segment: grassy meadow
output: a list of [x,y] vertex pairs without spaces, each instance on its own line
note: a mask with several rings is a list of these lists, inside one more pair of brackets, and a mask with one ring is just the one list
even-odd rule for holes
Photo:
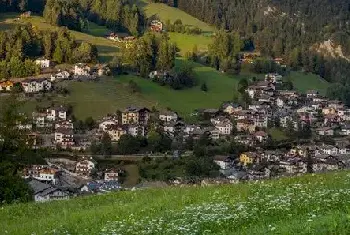
[[317,90],[321,93],[319,94],[325,95],[328,88],[330,84],[326,81],[322,79],[318,76],[314,74],[306,74],[302,72],[291,72],[290,75],[285,78],[286,79],[290,79],[293,83],[296,90],[300,92],[304,93],[309,90]]
[[170,34],[169,32],[170,40],[171,42],[176,43],[177,47],[180,49],[180,55],[184,56],[187,52],[192,52],[193,49],[196,44],[197,47],[199,52],[204,52],[208,50],[208,46],[211,42],[212,44],[212,39],[210,36],[200,35],[193,35],[177,33],[171,32]]
[[288,138],[284,132],[282,130],[275,127],[271,128],[268,129],[268,134],[270,135],[272,139],[276,141],[280,141],[287,140]]
[[[193,110],[199,108],[218,108],[223,101],[231,100],[233,96],[234,86],[241,78],[246,76],[229,76],[219,72],[212,68],[203,66],[199,64],[187,61],[182,59],[177,59],[177,67],[184,63],[191,63],[194,67],[195,76],[198,85],[192,88],[181,90],[174,90],[166,86],[161,86],[147,79],[131,75],[121,75],[114,77],[106,77],[102,78],[97,82],[89,82],[67,81],[57,84],[57,86],[64,87],[69,90],[69,95],[65,97],[61,96],[55,96],[51,98],[43,98],[39,100],[32,99],[24,104],[23,111],[30,113],[33,111],[36,105],[46,105],[52,102],[71,104],[73,107],[75,116],[80,119],[84,119],[90,116],[96,118],[100,118],[108,113],[112,113],[119,109],[121,110],[132,105],[150,107],[155,107],[160,110],[170,108],[178,112],[186,118]],[[141,89],[141,93],[132,93],[128,86],[130,80],[135,81]],[[200,90],[200,85],[205,82],[208,87],[208,92],[204,92]],[[0,96],[0,102],[6,98]]]
[[28,234],[101,234],[106,235],[115,234],[235,234],[347,234],[350,230],[350,175],[348,171],[306,176],[232,185],[200,187],[192,187],[152,189],[111,193],[104,195],[83,197],[70,200],[44,203],[34,203],[3,206],[0,211],[0,233],[21,235]]
[[215,29],[215,28],[200,20],[192,16],[177,8],[171,7],[165,4],[161,3],[152,3],[147,0],[135,0],[136,3],[143,8],[147,17],[157,16],[162,22],[166,22],[168,19],[172,23],[178,19],[181,19],[182,23],[189,26],[197,27],[201,29],[203,33],[200,35],[193,35],[178,33],[173,32],[169,33],[171,41],[176,43],[179,49],[181,50],[180,53],[183,56],[186,52],[191,51],[196,44],[200,52],[201,51],[208,51],[208,45],[212,42],[211,35]]
[[155,15],[158,16],[161,21],[166,22],[168,19],[172,23],[178,19],[182,19],[181,20],[184,25],[192,26],[195,26],[201,29],[205,33],[209,33],[213,31],[214,31],[214,27],[213,27],[202,21],[192,16],[177,8],[171,7],[165,4],[161,3],[152,3],[147,0],[134,0],[138,5],[142,7],[145,12],[147,17],[150,17]]

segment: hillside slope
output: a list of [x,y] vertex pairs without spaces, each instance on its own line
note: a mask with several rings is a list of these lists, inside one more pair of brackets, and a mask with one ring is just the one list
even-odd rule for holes
[[61,201],[39,204],[23,204],[4,206],[0,211],[0,234],[151,234],[348,234],[350,227],[349,219],[350,201],[350,176],[349,171],[319,175],[313,175],[269,181],[225,186],[172,188],[122,192],[99,196],[93,196],[74,199],[67,201]]

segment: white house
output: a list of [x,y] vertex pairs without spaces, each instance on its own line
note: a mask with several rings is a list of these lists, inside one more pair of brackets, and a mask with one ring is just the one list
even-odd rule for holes
[[56,169],[50,168],[43,168],[37,172],[37,174],[32,175],[33,178],[38,180],[41,181],[49,182],[50,183],[55,184],[57,179],[57,175],[58,171]]
[[214,156],[214,162],[219,166],[221,170],[225,170],[230,168],[231,166],[231,162],[228,158],[227,156]]
[[25,93],[35,93],[43,91],[47,91],[51,90],[52,86],[52,82],[46,79],[28,79],[23,81],[22,80],[21,84]]
[[154,79],[156,77],[164,77],[168,76],[168,72],[153,71],[152,70],[149,74],[149,78],[152,79]]
[[328,145],[324,145],[320,147],[320,150],[324,153],[322,154],[331,155],[336,155],[340,152],[338,152],[338,148],[334,146]]
[[129,125],[128,128],[128,134],[134,136],[134,137],[139,136],[145,136],[145,127],[141,125]]
[[51,61],[47,59],[43,58],[38,58],[40,59],[36,59],[35,62],[36,64],[40,66],[41,69],[48,68],[50,67],[51,63]]
[[102,131],[106,132],[108,127],[109,126],[113,126],[118,124],[118,122],[119,121],[115,120],[111,119],[113,120],[106,120],[102,121],[99,125],[99,129]]
[[349,136],[350,134],[350,125],[344,125],[342,126],[341,127],[341,128],[339,132],[340,135],[345,136]]
[[175,122],[166,122],[168,123],[164,124],[164,128],[163,126],[164,132],[165,132],[170,135],[173,136],[173,135],[175,131]]
[[36,127],[41,128],[48,127],[48,124],[46,122],[46,114],[40,113],[33,113],[33,121],[36,126]]
[[91,69],[90,67],[83,63],[79,63],[75,65],[74,70],[74,75],[77,76],[90,76]]
[[277,73],[268,73],[270,74],[266,74],[265,77],[265,81],[271,82],[274,83],[281,83],[282,81],[282,75],[281,75]]
[[68,128],[65,128],[61,127],[55,130],[55,143],[61,145],[62,147],[66,147],[74,145],[74,134],[72,129]]
[[73,122],[70,120],[62,120],[55,123],[55,129],[63,128],[68,129],[73,129],[74,127]]
[[56,74],[54,75],[51,75],[51,80],[52,82],[56,80],[60,80],[67,79],[70,77],[70,73],[67,71],[61,71]]
[[174,121],[176,122],[178,120],[178,116],[177,113],[171,111],[168,111],[164,112],[160,112],[159,117],[159,119],[165,122],[169,122]]
[[263,142],[267,140],[268,138],[268,134],[266,132],[262,131],[259,131],[255,133],[254,136],[259,142]]
[[112,170],[110,170],[104,173],[104,180],[107,181],[118,181],[118,180],[120,176],[120,171]]
[[51,108],[47,109],[47,118],[50,120],[54,121],[58,119],[59,120],[67,120],[67,109],[65,107],[61,106],[59,107]]
[[91,172],[95,167],[96,163],[94,161],[85,159],[86,160],[84,160],[77,162],[75,169],[77,173],[85,175],[89,175]]
[[224,117],[216,117],[218,118],[213,118],[212,117],[211,122],[219,132],[220,135],[230,135],[232,131],[233,127],[233,126],[230,120]]
[[37,202],[44,202],[52,200],[60,200],[69,199],[70,195],[69,192],[55,187],[49,184],[46,184],[41,182],[34,179],[34,180],[29,181],[29,185],[33,192],[34,201]]

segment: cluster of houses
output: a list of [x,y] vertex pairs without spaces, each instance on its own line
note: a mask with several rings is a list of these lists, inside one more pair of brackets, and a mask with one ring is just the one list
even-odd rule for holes
[[149,27],[152,32],[162,32],[163,30],[163,23],[161,21],[157,20],[152,20],[150,24],[150,27]]
[[[21,79],[15,79],[16,81],[7,80],[0,82],[0,92],[11,92],[15,84],[18,83],[22,88],[23,92],[27,94],[31,94],[50,91],[53,87],[53,83],[69,79],[86,80],[96,79],[98,77],[109,74],[110,70],[106,64],[98,64],[94,66],[90,66],[84,63],[75,64],[73,68],[69,70],[59,70],[53,73],[47,75],[43,74],[38,77],[27,78]],[[34,61],[43,70],[52,68],[53,64],[50,60],[44,58],[40,58]]]
[[107,35],[106,34],[106,38],[112,41],[116,42],[123,43],[126,48],[130,48],[133,45],[137,38],[133,36],[123,36],[119,34],[115,33],[111,33]]
[[[31,188],[33,193],[33,197],[36,202],[43,202],[53,200],[62,200],[90,193],[100,193],[118,190],[122,189],[120,182],[120,180],[124,173],[124,170],[108,169],[95,173],[97,173],[99,179],[92,180],[91,175],[94,170],[97,171],[96,166],[97,163],[91,158],[83,158],[80,160],[75,162],[75,161],[66,160],[62,161],[59,158],[54,164],[48,161],[48,165],[32,165],[25,168],[21,174],[23,178],[25,178]],[[56,161],[51,159],[49,160]]]
[[[350,145],[347,139],[350,134],[350,110],[341,102],[325,98],[316,91],[309,91],[302,95],[296,91],[283,89],[283,77],[276,73],[266,74],[264,80],[250,83],[245,90],[250,99],[245,105],[232,102],[225,102],[217,109],[199,109],[191,114],[203,120],[197,124],[186,124],[177,113],[169,110],[153,113],[146,107],[129,107],[117,114],[109,115],[98,121],[98,126],[89,140],[83,145],[77,141],[73,123],[69,118],[68,110],[63,106],[48,108],[40,112],[33,113],[32,125],[19,125],[19,128],[33,130],[53,136],[53,145],[65,149],[86,150],[89,146],[93,139],[99,139],[104,134],[108,134],[113,142],[118,142],[123,135],[146,136],[151,122],[156,122],[158,129],[163,130],[170,138],[182,136],[184,140],[188,138],[198,139],[204,135],[208,135],[212,140],[227,139],[233,140],[243,145],[254,147],[251,151],[242,153],[234,160],[222,157],[214,160],[220,167],[223,174],[232,179],[241,178],[243,171],[244,179],[257,179],[279,175],[301,174],[310,171],[316,172],[341,169],[350,165]],[[87,178],[95,167],[95,162],[86,159],[76,163],[73,168],[35,168],[27,172],[28,176],[33,182],[33,190],[37,193],[36,200],[42,201],[60,198],[66,198],[72,196],[66,191],[62,192],[62,187],[57,189],[57,178],[63,173]],[[281,150],[263,150],[264,145],[271,139],[269,132],[270,127],[276,127],[283,131],[292,130],[296,132],[308,128],[312,136],[312,140],[320,144],[311,144],[297,146],[291,149]],[[77,191],[81,192],[101,192],[121,189],[118,179],[121,171],[104,172],[104,177],[99,180],[91,181]],[[74,74],[84,76],[92,71],[87,65],[77,64],[74,69]],[[9,82],[2,82],[0,88],[5,90],[14,85]],[[59,71],[61,77],[66,77],[65,71]],[[44,90],[49,85],[43,84]],[[328,144],[331,140],[335,144]],[[239,175],[235,169],[239,169]]]
[[[258,178],[262,172],[266,173],[264,177],[268,177],[282,175],[290,175],[303,174],[309,172],[320,172],[343,169],[350,166],[350,147],[339,145],[326,145],[328,144],[314,145],[310,144],[308,145],[302,145],[294,147],[289,150],[281,151],[283,150],[260,150],[242,153],[239,157],[239,165],[245,167],[246,170],[251,173],[255,171]],[[308,163],[310,168],[308,171]]]
[[[254,63],[257,59],[262,58],[260,52],[242,52],[240,55],[240,61],[241,63],[250,64],[254,64]],[[286,67],[286,65],[284,65],[284,59],[280,57],[277,57],[272,59],[276,64],[281,65],[281,67]]]
[[[73,121],[69,118],[68,111],[67,107],[62,106],[58,106],[45,109],[39,112],[32,112],[32,124],[28,125],[27,129],[33,133],[35,133],[37,139],[44,138],[45,140],[41,141],[34,141],[38,144],[32,147],[36,147],[34,148],[47,147],[65,149],[78,150],[86,150],[90,146],[90,142],[85,140],[84,138],[79,138],[75,134]],[[41,146],[39,146],[39,142],[41,142]]]

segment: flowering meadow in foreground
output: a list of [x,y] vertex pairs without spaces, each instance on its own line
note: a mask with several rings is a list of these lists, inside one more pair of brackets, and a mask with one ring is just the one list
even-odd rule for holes
[[[339,172],[330,174],[304,176],[300,177],[227,186],[215,186],[204,188],[189,187],[183,188],[156,189],[134,192],[126,192],[101,196],[88,197],[69,201],[40,204],[17,205],[5,207],[1,210],[0,214],[4,219],[1,223],[1,233],[16,234],[96,234],[105,235],[128,234],[269,234],[349,234],[350,228],[350,172]],[[31,213],[35,213],[38,218],[27,218]]]

